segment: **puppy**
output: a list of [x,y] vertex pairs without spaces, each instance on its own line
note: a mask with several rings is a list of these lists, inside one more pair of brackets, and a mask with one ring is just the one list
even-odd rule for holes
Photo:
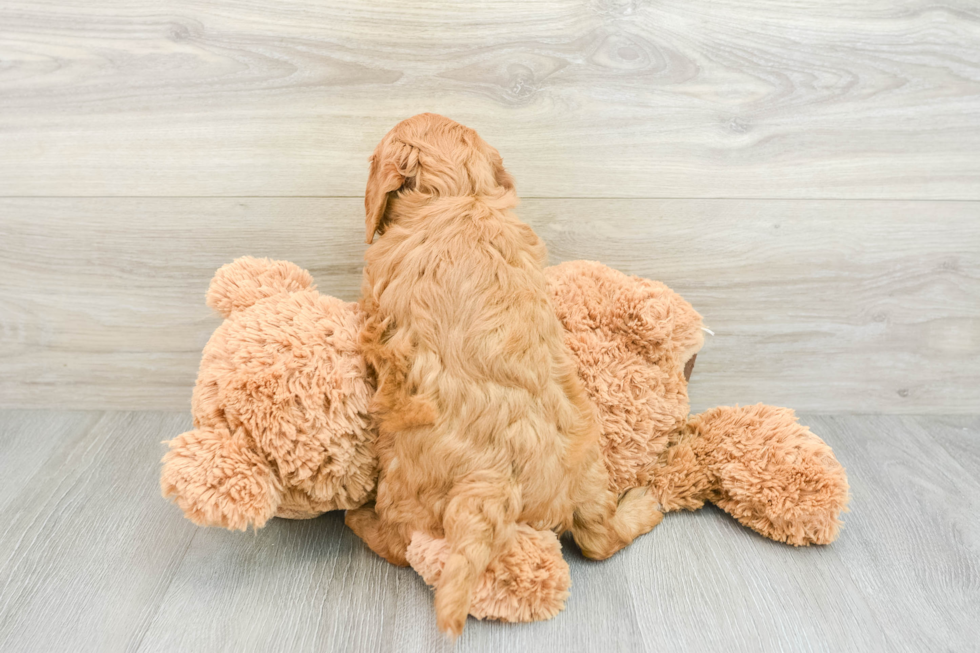
[[563,340],[563,331],[547,296],[543,269],[548,254],[541,240],[510,211],[518,204],[513,182],[499,154],[470,129],[436,114],[421,114],[397,124],[373,152],[365,198],[367,243],[381,234],[365,255],[362,306],[368,318],[361,337],[364,354],[378,375],[372,410],[378,422],[380,472],[375,505],[348,512],[347,523],[378,555],[404,566],[406,549],[416,530],[447,539],[451,551],[435,593],[438,628],[455,636],[462,632],[475,586],[488,564],[514,536],[518,522],[560,533],[570,531],[586,556],[603,560],[655,526],[662,517],[652,493],[633,488],[620,499],[609,490],[607,472],[600,457],[598,426]]

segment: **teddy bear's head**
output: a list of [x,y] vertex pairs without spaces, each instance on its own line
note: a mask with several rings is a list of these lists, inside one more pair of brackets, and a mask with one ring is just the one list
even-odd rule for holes
[[311,517],[326,511],[356,507],[368,500],[375,487],[376,461],[367,407],[374,387],[357,342],[363,318],[358,306],[318,293],[308,272],[291,263],[246,257],[218,269],[207,293],[207,304],[226,317],[205,346],[191,405],[195,428],[171,441],[160,483],[165,496],[172,496],[195,523],[241,529],[251,524],[259,528],[270,516]]
[[547,269],[550,295],[558,316],[566,330],[566,341],[579,365],[579,375],[596,407],[602,435],[602,442],[612,487],[620,493],[631,487],[648,485],[652,479],[660,455],[667,446],[669,437],[686,423],[689,411],[685,367],[689,377],[692,360],[703,343],[701,316],[677,294],[661,283],[623,274],[597,262],[571,261]]

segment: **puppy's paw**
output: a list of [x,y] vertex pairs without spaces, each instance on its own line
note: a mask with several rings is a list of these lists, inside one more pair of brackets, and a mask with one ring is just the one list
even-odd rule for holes
[[617,509],[617,519],[621,528],[627,532],[627,540],[631,540],[650,531],[662,521],[663,515],[656,494],[645,487],[638,487],[627,491],[620,500]]
[[449,636],[450,639],[454,641],[462,634],[467,616],[466,611],[461,614],[457,612],[449,614],[440,613],[437,608],[437,626],[439,630]]

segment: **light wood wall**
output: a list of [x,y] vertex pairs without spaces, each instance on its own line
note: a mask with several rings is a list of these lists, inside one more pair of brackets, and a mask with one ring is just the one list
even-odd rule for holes
[[699,359],[690,390],[695,407],[762,401],[818,412],[971,412],[980,404],[980,15],[973,0],[840,1],[617,0],[465,3],[184,0],[0,1],[0,406],[186,409],[202,346],[218,321],[202,303],[213,269],[243,253],[289,259],[312,270],[324,293],[356,299],[363,248],[361,196],[372,146],[396,120],[428,109],[473,126],[501,151],[524,199],[519,212],[548,242],[553,262],[582,257],[664,281],[691,301],[715,332]]

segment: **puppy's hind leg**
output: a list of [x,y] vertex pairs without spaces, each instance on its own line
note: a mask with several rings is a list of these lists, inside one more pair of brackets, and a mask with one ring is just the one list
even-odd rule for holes
[[581,480],[571,531],[576,542],[586,557],[601,560],[609,557],[632,542],[635,538],[652,530],[664,518],[655,495],[646,488],[634,488],[625,493],[618,501],[615,494],[608,488],[608,476],[602,461],[597,458],[595,463]]
[[509,477],[491,471],[472,472],[454,485],[443,518],[445,536],[450,546],[450,552],[436,588],[435,605],[438,628],[454,637],[462,633],[474,591],[490,561],[501,552],[516,533],[516,519],[520,511],[520,492]]
[[392,526],[386,526],[376,512],[374,502],[345,512],[345,524],[361,539],[365,542],[370,549],[389,562],[397,566],[408,566],[406,555],[408,543],[403,540],[398,529]]

